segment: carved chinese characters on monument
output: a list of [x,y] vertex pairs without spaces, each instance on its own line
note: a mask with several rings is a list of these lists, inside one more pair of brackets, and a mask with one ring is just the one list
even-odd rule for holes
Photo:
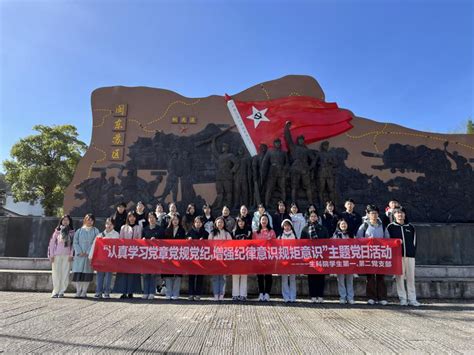
[[372,202],[382,207],[392,198],[399,199],[410,212],[410,220],[438,222],[474,221],[474,209],[464,208],[474,204],[474,177],[472,166],[474,159],[474,135],[448,135],[420,132],[388,123],[381,123],[360,117],[334,103],[326,102],[321,87],[313,78],[306,76],[288,76],[257,85],[231,96],[215,95],[202,98],[187,98],[167,90],[140,87],[134,88],[122,87],[100,88],[92,93],[93,130],[91,147],[78,165],[73,181],[66,191],[65,210],[77,216],[91,211],[99,216],[108,216],[113,212],[115,203],[144,201],[152,209],[156,203],[177,202],[179,209],[184,210],[191,201],[199,206],[208,202],[218,209],[225,204],[234,209],[243,203],[251,207],[263,202],[272,210],[279,199],[298,203],[302,210],[310,203],[321,205],[327,200],[334,200],[339,208],[346,197],[354,198],[360,207]]

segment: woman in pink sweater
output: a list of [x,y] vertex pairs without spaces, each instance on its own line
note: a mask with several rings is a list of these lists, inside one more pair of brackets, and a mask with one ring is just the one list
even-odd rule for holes
[[68,214],[62,217],[54,231],[49,243],[48,252],[48,257],[52,264],[52,277],[53,285],[52,298],[63,297],[68,285],[71,266],[71,262],[73,259],[73,248],[72,248],[74,233],[73,225],[71,217]]
[[[261,240],[266,240],[275,239],[276,237],[275,233],[271,227],[269,223],[269,219],[267,215],[263,213],[259,220],[259,224],[258,228],[252,235],[252,239]],[[272,284],[272,274],[262,275],[262,274],[257,275],[258,280],[259,296],[258,301],[269,301]]]

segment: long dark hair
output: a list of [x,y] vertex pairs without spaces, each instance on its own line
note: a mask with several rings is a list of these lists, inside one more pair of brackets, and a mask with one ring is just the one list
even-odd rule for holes
[[214,221],[214,227],[212,231],[212,235],[215,236],[219,233],[219,229],[217,227],[217,221],[221,219],[224,225],[223,230],[227,232],[229,231],[226,228],[225,220],[223,216],[218,216]]
[[[196,209],[196,205],[194,203],[190,203],[190,205],[189,203],[186,210],[186,214],[191,216],[195,216],[197,213]],[[190,213],[190,209],[193,208],[194,210],[194,214],[191,215]]]
[[[132,227],[138,224],[137,221],[138,221],[138,217],[136,212],[135,211],[131,211],[127,213],[127,215],[126,219],[125,224]],[[129,217],[133,215],[135,218],[135,223],[132,225],[130,224]]]
[[[73,225],[73,221],[70,215],[64,215],[59,221],[58,226],[57,224],[56,230],[61,232],[61,235],[64,242],[64,246],[67,247],[71,245],[72,241],[70,235],[70,231],[73,231],[74,229]],[[62,228],[62,223],[65,218],[68,218],[69,222],[69,225]]]
[[178,224],[178,228],[183,226],[181,224],[181,219],[179,215],[177,214],[174,215],[169,218],[169,220],[167,228],[173,228],[173,226],[172,222],[174,218],[177,218],[179,223]]
[[56,229],[58,231],[62,230],[61,229],[62,223],[65,218],[68,218],[69,220],[69,225],[68,227],[72,230],[74,230],[73,224],[73,220],[71,216],[67,214],[68,215],[63,215],[59,221],[57,226]]
[[270,224],[270,220],[268,215],[265,212],[264,214],[260,216],[259,221],[259,225],[257,231],[257,233],[260,233],[262,229],[262,226],[261,221],[263,217],[267,218],[267,225],[266,227],[268,231],[272,230],[272,228]]
[[334,207],[332,212],[333,214],[337,214],[336,209],[335,203],[332,201],[330,200],[325,203],[325,208],[324,213],[327,213],[328,211],[328,206],[332,205]]
[[[337,221],[336,231],[343,232],[343,233],[347,233],[349,236],[349,238],[354,238],[354,236],[349,229],[349,225],[346,219],[342,218]],[[340,225],[343,222],[345,222],[347,226],[346,230],[344,231],[341,230]]]

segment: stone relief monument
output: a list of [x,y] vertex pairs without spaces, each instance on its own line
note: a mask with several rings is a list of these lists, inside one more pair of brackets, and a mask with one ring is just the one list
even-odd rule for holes
[[152,208],[157,202],[168,203],[174,200],[182,211],[191,201],[199,207],[209,202],[217,209],[225,205],[235,209],[241,204],[252,206],[263,203],[273,210],[278,200],[295,201],[304,209],[309,203],[322,204],[331,198],[340,207],[345,197],[351,197],[360,205],[374,203],[382,207],[392,198],[399,199],[410,212],[411,220],[431,222],[474,222],[474,194],[474,136],[459,134],[452,135],[421,132],[388,123],[382,123],[356,116],[332,103],[326,103],[324,94],[318,83],[312,77],[291,75],[254,86],[231,97],[214,95],[204,98],[187,98],[168,90],[139,87],[112,87],[96,89],[92,94],[93,132],[89,149],[78,165],[72,182],[65,193],[64,210],[78,217],[90,211],[98,216],[109,216],[118,202],[124,201],[131,204],[142,201]]

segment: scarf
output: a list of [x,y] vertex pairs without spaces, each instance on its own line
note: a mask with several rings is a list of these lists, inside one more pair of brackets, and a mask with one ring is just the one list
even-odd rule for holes
[[61,226],[60,229],[60,240],[63,241],[65,247],[69,247],[71,244],[71,239],[70,232],[72,229],[68,226]]

